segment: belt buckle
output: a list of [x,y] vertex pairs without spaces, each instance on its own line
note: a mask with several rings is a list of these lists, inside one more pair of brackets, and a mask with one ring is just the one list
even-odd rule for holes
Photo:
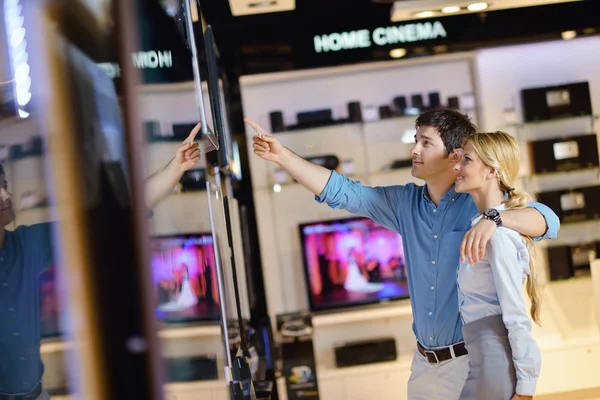
[[[435,351],[428,350],[424,350],[424,352],[426,355],[426,357],[430,363],[431,364],[440,364],[439,358],[438,357]],[[432,362],[430,356],[429,358],[429,354],[431,354],[434,356],[435,360],[435,362]]]

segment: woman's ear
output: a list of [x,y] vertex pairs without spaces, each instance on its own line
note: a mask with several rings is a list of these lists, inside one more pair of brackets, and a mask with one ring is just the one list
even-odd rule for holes
[[497,171],[493,168],[489,168],[488,170],[487,177],[490,178],[496,177],[498,175]]

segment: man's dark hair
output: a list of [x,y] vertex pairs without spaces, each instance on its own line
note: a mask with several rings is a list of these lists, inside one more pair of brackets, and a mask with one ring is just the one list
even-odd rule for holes
[[5,173],[4,168],[2,164],[0,164],[0,177],[4,177],[5,175]]
[[444,108],[438,108],[421,113],[416,120],[415,126],[416,128],[429,126],[435,128],[438,132],[445,146],[445,158],[454,150],[461,147],[464,140],[476,133],[477,129],[468,116],[456,110]]

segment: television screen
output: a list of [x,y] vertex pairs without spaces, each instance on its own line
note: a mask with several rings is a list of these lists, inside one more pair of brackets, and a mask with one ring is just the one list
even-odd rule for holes
[[320,310],[380,302],[409,297],[404,251],[401,236],[379,225],[367,218],[351,218],[342,220],[317,222],[300,225],[300,234],[303,247],[304,267],[311,310]]
[[56,267],[53,266],[41,272],[39,285],[40,291],[40,324],[41,338],[48,338],[61,336],[59,321],[59,304],[56,274]]
[[220,318],[216,270],[216,266],[213,249],[213,236],[209,233],[191,234],[162,237],[156,237],[152,239],[152,253],[151,257],[153,285],[158,303],[156,307],[156,317],[166,323],[216,320]]

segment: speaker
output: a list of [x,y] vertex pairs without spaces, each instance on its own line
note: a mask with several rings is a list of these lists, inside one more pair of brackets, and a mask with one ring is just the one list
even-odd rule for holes
[[428,94],[429,102],[429,108],[432,109],[433,109],[441,107],[440,96],[439,92],[432,92]]
[[174,358],[165,358],[167,381],[170,382],[191,382],[205,380],[214,380],[218,378],[217,359],[216,354],[209,354],[211,355],[190,356]]
[[178,141],[182,141],[186,139],[189,135],[190,133],[197,124],[199,122],[194,122],[196,123],[191,123],[173,124],[172,126],[173,132],[173,136],[172,138],[177,140]]
[[153,120],[143,121],[143,129],[146,134],[146,137],[150,140],[153,138],[157,138],[161,136],[161,130],[159,121]]
[[459,100],[460,99],[456,96],[450,96],[452,97],[448,97],[448,108],[458,110],[460,109]]
[[382,119],[387,119],[392,118],[392,111],[389,105],[383,105],[379,107],[379,118]]
[[348,111],[348,121],[351,122],[361,122],[363,121],[362,116],[362,110],[361,103],[356,101],[352,102],[347,103]]
[[402,115],[407,107],[407,101],[405,96],[398,96],[393,99],[394,108],[395,107],[397,111]]
[[340,162],[338,157],[334,155],[325,155],[321,156],[317,156],[307,157],[307,160],[330,170],[334,170],[338,168]]
[[349,342],[341,344],[335,346],[335,358],[337,367],[346,367],[397,360],[397,353],[395,339],[391,337],[385,338],[361,341]]
[[285,128],[282,111],[273,111],[269,114],[270,118],[271,132],[276,133],[285,131]]
[[551,281],[571,278],[574,273],[570,246],[556,246],[554,247],[548,247],[548,257],[550,273],[550,279]]
[[420,110],[423,109],[423,98],[421,94],[413,94],[411,98],[411,105],[412,107],[420,109]]
[[316,110],[300,112],[297,113],[297,117],[298,125],[307,127],[318,126],[322,126],[330,124],[333,120],[332,111],[331,109],[322,109],[320,110]]

